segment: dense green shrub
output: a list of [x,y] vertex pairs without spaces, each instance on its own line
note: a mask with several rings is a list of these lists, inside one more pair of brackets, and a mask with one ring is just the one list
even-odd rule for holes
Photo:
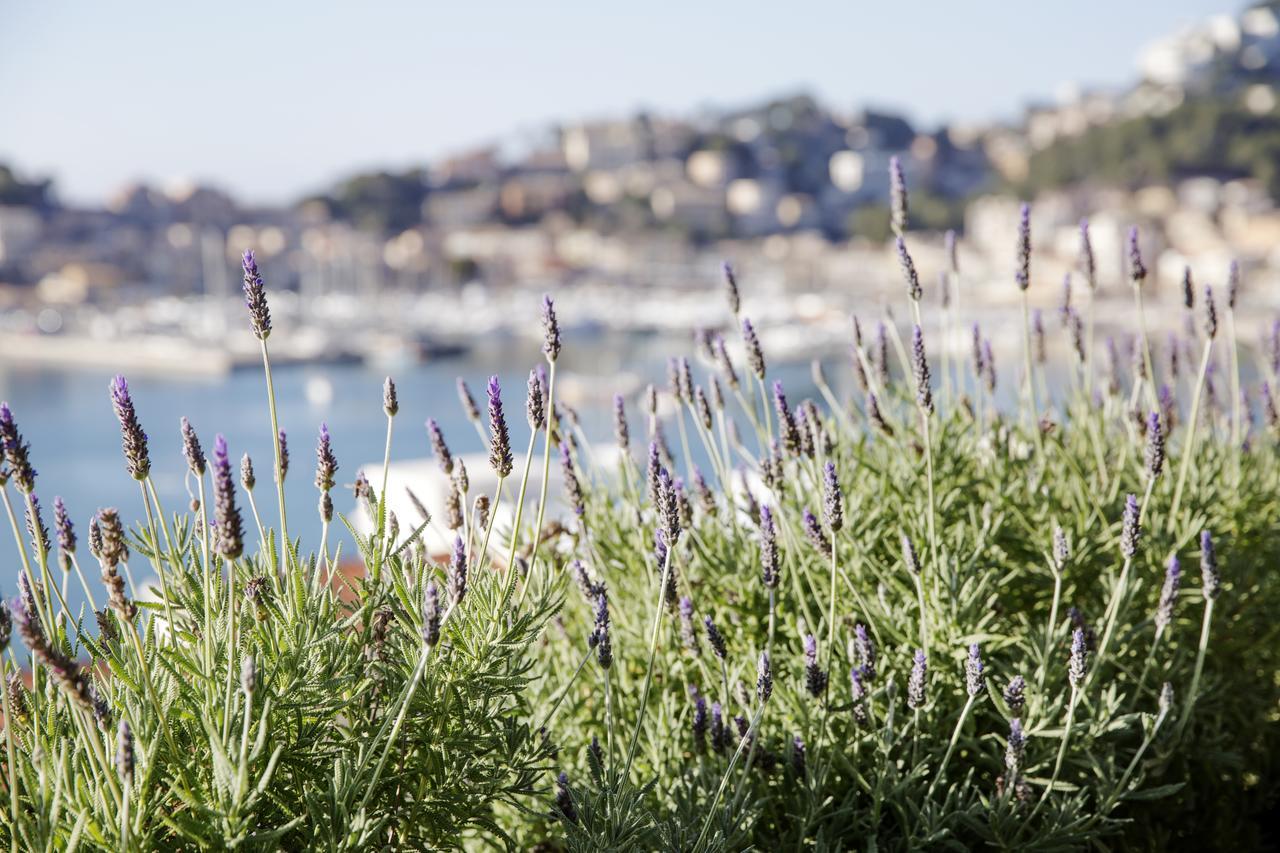
[[[88,539],[104,585],[89,584],[63,510],[56,508],[54,544],[41,519],[29,450],[8,407],[0,408],[6,501],[18,545],[22,589],[11,615],[34,663],[34,690],[21,685],[15,648],[6,661],[2,837],[15,849],[376,848],[498,847],[565,849],[1035,848],[1259,846],[1255,817],[1275,794],[1278,594],[1270,576],[1280,547],[1276,410],[1263,385],[1258,426],[1235,390],[1242,371],[1234,329],[1238,280],[1222,302],[1200,297],[1201,326],[1176,355],[1150,348],[1136,302],[1133,368],[1093,339],[1093,306],[1065,307],[1047,343],[1041,317],[1027,315],[1023,365],[995,365],[989,344],[973,329],[974,360],[930,357],[931,341],[969,339],[946,310],[925,336],[916,271],[900,243],[914,329],[905,343],[892,325],[865,336],[857,324],[850,368],[865,391],[842,402],[816,368],[813,384],[826,404],[790,403],[769,369],[728,275],[741,349],[712,336],[701,350],[703,384],[687,361],[672,361],[673,415],[663,416],[652,388],[636,434],[617,399],[617,466],[554,395],[560,335],[549,299],[544,305],[546,369],[531,372],[527,411],[534,435],[523,459],[512,454],[497,380],[489,384],[490,460],[501,481],[493,502],[513,501],[514,531],[494,530],[497,509],[466,518],[467,488],[437,430],[430,437],[456,488],[448,519],[395,519],[362,476],[355,492],[374,522],[371,536],[355,534],[366,574],[353,582],[329,577],[328,528],[315,549],[255,521],[260,545],[248,550],[237,500],[265,494],[246,469],[238,491],[221,436],[208,460],[189,431],[186,455],[202,505],[167,515],[151,485],[146,440],[122,379],[111,387],[128,467],[140,486],[144,520],[126,541],[117,513],[101,512]],[[54,574],[77,578],[102,606],[93,630],[67,612]],[[252,256],[246,256],[246,296],[266,361],[270,320]],[[153,565],[163,585],[158,601],[136,602],[126,550]],[[420,536],[429,523],[459,532],[447,566],[431,561]],[[323,518],[330,515],[335,461],[322,431],[316,476]],[[526,489],[531,468],[562,472],[561,496]],[[399,402],[389,380],[384,399],[389,451]],[[1028,239],[1021,234],[1018,281],[1031,285]],[[279,438],[273,473],[287,474],[288,452]],[[947,288],[958,295],[964,278],[952,267]],[[1274,383],[1277,364],[1270,356],[1259,368]],[[1005,395],[1002,378],[1030,377]]]

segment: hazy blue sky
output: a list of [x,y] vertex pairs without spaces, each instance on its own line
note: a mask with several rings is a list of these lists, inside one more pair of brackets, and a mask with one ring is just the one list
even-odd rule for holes
[[129,179],[204,178],[257,201],[290,198],[364,166],[405,166],[460,147],[540,127],[548,120],[624,114],[639,106],[684,112],[803,88],[842,108],[865,104],[903,107],[921,121],[1011,115],[1026,99],[1051,97],[1064,82],[1116,85],[1132,78],[1137,50],[1158,36],[1240,4],[1218,0],[1076,0],[1060,2],[939,1],[746,3],[651,0],[643,3],[561,2],[375,2],[332,4],[283,0],[188,3],[0,0],[0,160],[56,179],[64,198],[94,201]]

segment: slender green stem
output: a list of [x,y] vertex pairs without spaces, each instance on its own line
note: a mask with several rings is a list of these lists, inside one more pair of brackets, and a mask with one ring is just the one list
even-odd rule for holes
[[1195,439],[1199,416],[1199,407],[1212,350],[1213,338],[1208,338],[1205,342],[1191,406],[1187,430],[1187,435],[1182,451],[1179,473],[1172,503],[1169,511],[1166,532],[1172,533],[1176,526],[1186,480],[1192,458],[1195,454]]
[[1033,813],[1048,799],[1059,778],[1067,750],[1073,723],[1074,713],[1079,695],[1079,689],[1072,685],[1068,706],[1067,715],[1059,748],[1051,777]]
[[667,581],[671,568],[676,543],[671,543],[668,547],[664,561],[655,603],[654,617],[649,646],[648,660],[635,727],[631,738],[626,765],[622,778],[628,780],[647,709],[648,698],[651,687],[661,625]]
[[1185,704],[1180,714],[1175,740],[1180,741],[1193,712],[1198,693],[1199,686],[1209,641],[1211,625],[1215,599],[1207,598],[1205,604],[1202,625],[1195,666],[1192,679]]
[[[280,440],[280,431],[272,372],[266,339],[260,340],[272,431],[272,443],[274,455],[274,468],[278,499],[279,516],[281,527],[281,542],[283,553],[287,556],[289,544],[286,509]],[[275,572],[280,572],[275,550],[273,548],[271,555]]]
[[926,794],[926,799],[930,799],[939,781],[944,777],[946,768],[954,752],[964,725],[977,699],[976,695],[971,694],[968,697],[955,726],[943,759],[934,775]]

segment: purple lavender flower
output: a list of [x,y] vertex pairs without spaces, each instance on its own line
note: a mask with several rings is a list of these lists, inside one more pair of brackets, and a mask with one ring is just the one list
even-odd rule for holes
[[911,540],[907,534],[903,532],[901,539],[902,552],[905,566],[913,576],[919,576],[921,572],[921,563],[917,552]]
[[693,603],[690,597],[685,596],[680,598],[678,606],[681,636],[684,647],[695,657],[701,657],[701,649],[697,633],[694,626],[693,618],[694,612]]
[[118,726],[117,738],[116,767],[122,781],[127,785],[131,785],[134,780],[135,765],[134,738],[127,720],[121,719]]
[[705,749],[708,726],[708,712],[706,700],[696,689],[690,688],[694,705],[694,713],[691,727],[696,751],[700,752]]
[[545,402],[543,397],[541,381],[536,370],[530,370],[527,385],[526,414],[531,431],[536,432],[544,426],[546,418],[545,409]]
[[740,295],[735,273],[729,261],[722,262],[722,273],[726,289],[726,294],[732,314],[736,317],[740,314]]
[[776,539],[777,532],[772,512],[767,505],[761,505],[759,513],[759,522],[762,575],[762,582],[767,589],[773,590],[777,588],[779,582],[780,568],[780,563]]
[[1015,274],[1015,280],[1020,290],[1024,291],[1028,289],[1030,281],[1031,238],[1030,231],[1030,209],[1028,204],[1024,203],[1020,206],[1017,246],[1017,268]]
[[[233,560],[243,554],[243,525],[241,516],[236,504],[234,486],[225,438],[219,433],[215,438],[213,464],[214,512],[217,534],[216,551],[226,559]],[[105,522],[103,526],[104,544],[108,536]]]
[[983,676],[984,667],[981,655],[981,648],[977,642],[970,645],[965,669],[966,683],[966,689],[969,696],[975,697],[985,689],[985,684]]
[[579,820],[578,814],[570,788],[567,774],[562,772],[557,775],[557,792],[555,802],[556,808],[565,821],[571,824],[577,824]]
[[987,339],[982,343],[983,353],[983,359],[985,386],[989,393],[994,394],[997,386],[997,375],[995,361],[991,341]]
[[286,431],[281,428],[278,432],[278,449],[279,453],[278,468],[276,479],[277,482],[283,482],[287,475],[289,464],[289,454]]
[[40,625],[38,617],[29,604],[21,601],[13,614],[18,633],[34,657],[66,694],[71,701],[87,712],[93,713],[94,708],[92,683],[84,668],[67,656],[57,647],[49,642]]
[[926,701],[927,657],[923,649],[915,649],[912,668],[909,676],[907,688],[907,705],[913,710],[920,709]]
[[183,442],[183,451],[189,469],[193,476],[198,478],[202,477],[206,470],[206,460],[196,432],[185,416],[181,420],[181,431]]
[[820,554],[829,559],[833,556],[832,545],[823,532],[817,518],[809,509],[805,508],[802,515],[802,524],[806,536]]
[[762,704],[768,702],[771,696],[773,688],[773,681],[770,658],[767,651],[762,651],[758,659],[757,672],[757,697]]
[[383,404],[384,412],[388,418],[394,418],[399,410],[398,397],[395,384],[391,376],[387,376],[384,381],[383,392]]
[[1141,286],[1147,275],[1147,270],[1143,262],[1139,242],[1139,232],[1137,226],[1130,226],[1127,243],[1128,247],[1129,275],[1132,284],[1136,287]]
[[876,370],[881,385],[887,387],[890,379],[889,360],[889,347],[887,325],[883,322],[878,322],[875,346],[872,351]]
[[456,381],[457,391],[460,403],[468,420],[474,423],[481,423],[481,414],[479,408],[471,391],[466,382],[460,376]]
[[626,412],[624,397],[620,394],[615,394],[613,398],[614,418],[614,430],[615,442],[624,455],[630,456],[630,435]]
[[891,157],[889,166],[891,183],[891,228],[894,234],[900,238],[907,228],[908,223],[909,207],[907,189],[900,159],[896,155]]
[[542,303],[542,313],[541,317],[544,334],[543,350],[548,362],[555,363],[561,351],[561,342],[560,331],[554,308],[553,301],[549,295],[544,295]]
[[244,292],[253,332],[259,340],[264,341],[269,337],[272,327],[263,280],[259,273],[254,252],[248,248],[243,254],[242,263],[244,278]]
[[856,723],[861,726],[865,726],[869,720],[865,701],[868,694],[868,690],[864,681],[864,673],[860,667],[854,665],[850,672],[850,684],[852,703],[852,714]]
[[438,424],[434,418],[429,418],[426,422],[426,427],[434,454],[443,472],[448,475],[453,472],[454,460]]
[[560,457],[566,497],[571,508],[576,516],[583,517],[585,511],[584,500],[579,479],[578,479],[568,443],[560,443]]
[[909,297],[914,302],[919,302],[923,294],[922,288],[914,264],[903,239],[899,237],[896,241],[896,245],[899,263],[906,281]]
[[1085,633],[1082,629],[1077,628],[1073,631],[1068,670],[1069,680],[1073,688],[1079,688],[1083,681],[1085,676],[1088,654]]
[[1032,315],[1032,325],[1033,347],[1034,356],[1036,363],[1043,365],[1046,361],[1046,352],[1045,331],[1043,321],[1042,310],[1038,308],[1033,310]]
[[828,681],[827,673],[820,667],[817,660],[818,656],[817,641],[813,634],[806,634],[803,640],[804,653],[806,658],[805,675],[805,687],[812,697],[819,698],[826,692]]
[[422,636],[425,643],[428,647],[434,647],[439,641],[440,636],[441,610],[438,588],[433,580],[427,584],[424,595]]
[[73,526],[62,497],[55,496],[54,503],[55,527],[64,571],[70,570],[70,555],[75,553],[77,541]]
[[1065,531],[1059,526],[1055,526],[1053,537],[1053,563],[1056,571],[1061,572],[1065,567],[1070,558],[1070,546]]
[[1062,297],[1058,312],[1060,324],[1065,327],[1068,325],[1070,317],[1073,312],[1072,303],[1072,280],[1071,275],[1068,271],[1064,276],[1062,284]]
[[828,529],[834,533],[840,531],[843,525],[843,498],[834,463],[828,461],[824,467],[824,519]]
[[1011,780],[1016,780],[1020,775],[1022,771],[1026,740],[1020,718],[1015,717],[1010,721],[1010,725],[1005,758],[1005,764]]
[[33,550],[42,557],[50,551],[51,546],[48,529],[43,520],[39,499],[33,492],[29,497],[28,504],[25,515],[27,529],[30,536]]
[[240,466],[241,484],[247,491],[252,491],[256,484],[256,477],[251,458],[246,452],[242,457]]
[[1148,477],[1153,480],[1159,477],[1163,469],[1165,458],[1165,442],[1158,412],[1152,411],[1149,416],[1146,433],[1145,463]]
[[1020,716],[1025,706],[1025,679],[1019,674],[1009,681],[1003,691],[1003,699],[1011,714],[1015,717]]
[[501,398],[501,388],[497,375],[490,377],[487,388],[488,398],[488,409],[490,428],[490,441],[489,462],[500,479],[507,477],[512,471],[513,461],[509,435]]
[[726,748],[728,741],[728,733],[724,722],[721,702],[713,701],[711,707],[710,739],[713,750],[718,753],[722,753]]
[[466,595],[468,587],[468,564],[465,544],[461,536],[456,536],[448,569],[448,580],[449,592],[454,605],[458,605]]
[[315,484],[320,491],[328,493],[335,485],[335,474],[339,467],[331,445],[331,437],[326,424],[322,423],[319,429],[316,453],[317,461]]
[[744,317],[741,326],[743,342],[745,347],[748,365],[754,374],[760,381],[764,380],[766,373],[766,366],[763,353],[756,333],[750,320]]
[[1211,340],[1216,337],[1217,327],[1217,317],[1211,285],[1206,285],[1204,289],[1205,317],[1205,330],[1207,338]]
[[1130,493],[1126,498],[1126,502],[1122,521],[1121,544],[1122,555],[1127,559],[1131,559],[1135,556],[1141,533],[1139,519],[1140,513],[1136,495]]
[[0,402],[0,449],[8,466],[8,472],[4,472],[4,466],[0,466],[0,486],[4,483],[8,476],[12,476],[19,490],[26,495],[33,491],[37,472],[30,463],[29,446],[18,429],[8,402]]
[[135,480],[142,481],[148,477],[150,469],[147,437],[139,422],[125,377],[117,375],[110,384],[110,392],[114,410],[121,427],[123,449],[129,473]]
[[727,658],[727,646],[724,638],[710,615],[706,615],[703,620],[706,632],[708,643],[716,657],[723,661]]
[[1214,600],[1219,596],[1221,589],[1221,580],[1215,550],[1210,531],[1206,529],[1202,531],[1200,536],[1202,587],[1204,598],[1208,601]]
[[865,678],[869,681],[875,679],[876,669],[876,650],[873,642],[864,623],[859,622],[855,625],[854,648],[855,658]]
[[[113,567],[128,560],[129,554],[124,529],[117,512],[113,507],[99,510],[91,525],[90,532],[90,545],[95,554],[105,565]],[[93,547],[96,532],[98,542],[96,551]]]
[[1087,220],[1082,219],[1079,226],[1080,238],[1080,244],[1078,260],[1078,268],[1084,276],[1090,291],[1095,291],[1097,287],[1096,262],[1089,234],[1089,225]]
[[1240,267],[1238,261],[1233,259],[1229,264],[1228,275],[1228,292],[1227,301],[1229,310],[1235,310],[1241,279]]
[[1188,310],[1194,309],[1194,285],[1192,271],[1190,266],[1185,266],[1182,281],[1184,307]]
[[681,532],[680,508],[675,485],[666,469],[659,469],[657,486],[658,500],[657,506],[662,540],[669,548],[674,547]]
[[922,330],[918,324],[913,329],[912,354],[913,369],[916,385],[916,392],[917,403],[926,414],[932,415],[934,411],[931,388],[931,376],[926,354]]
[[790,455],[797,455],[801,448],[801,438],[795,418],[789,407],[782,383],[775,380],[773,384],[773,394],[775,407],[778,417],[780,431],[784,447]]
[[1158,631],[1163,632],[1172,621],[1174,609],[1177,601],[1181,578],[1181,571],[1180,562],[1176,555],[1172,555],[1168,561],[1165,578],[1154,620]]
[[607,594],[602,589],[596,599],[595,621],[593,632],[596,638],[596,649],[598,665],[604,670],[610,669],[613,661],[608,601]]

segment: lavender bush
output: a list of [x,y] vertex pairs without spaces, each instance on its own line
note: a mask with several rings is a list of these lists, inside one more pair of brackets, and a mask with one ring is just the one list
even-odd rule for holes
[[[1280,551],[1280,423],[1270,396],[1280,362],[1262,364],[1261,424],[1238,393],[1224,399],[1211,385],[1215,369],[1245,388],[1234,313],[1248,293],[1234,268],[1226,303],[1205,289],[1194,336],[1162,354],[1145,324],[1140,234],[1129,241],[1133,359],[1095,358],[1093,248],[1081,227],[1082,294],[1065,287],[1058,325],[1026,308],[1037,282],[1027,210],[1011,240],[1009,284],[1024,304],[1023,368],[997,371],[989,340],[928,304],[910,254],[906,182],[894,163],[895,229],[911,323],[865,336],[856,320],[850,359],[859,399],[842,401],[815,367],[816,401],[798,400],[769,375],[742,279],[726,266],[728,336],[708,338],[700,364],[673,359],[669,392],[648,391],[639,430],[614,399],[615,466],[555,395],[563,341],[552,301],[542,304],[543,355],[526,385],[527,447],[511,446],[503,388],[489,380],[484,412],[461,381],[460,399],[487,446],[498,488],[476,501],[465,468],[433,421],[427,436],[452,489],[447,518],[395,518],[365,477],[352,472],[373,532],[354,535],[363,575],[345,580],[329,543],[341,439],[318,427],[315,508],[286,508],[281,488],[291,460],[271,392],[269,295],[253,254],[243,259],[249,321],[261,344],[274,450],[270,477],[256,478],[246,456],[237,476],[233,443],[182,421],[185,465],[199,496],[186,512],[165,511],[150,478],[154,460],[124,379],[111,383],[126,472],[140,485],[138,507],[101,510],[79,531],[60,500],[47,529],[32,452],[9,406],[0,406],[4,501],[15,537],[20,589],[0,610],[0,645],[20,637],[5,659],[2,839],[13,849],[417,849],[468,846],[561,849],[1043,848],[1257,844],[1248,821],[1275,791],[1278,640],[1273,562]],[[324,533],[314,544],[288,537],[287,511],[319,511]],[[382,391],[387,479],[400,400],[390,379]],[[957,305],[964,284],[950,235],[943,305]],[[433,524],[456,532],[449,554],[427,554],[423,532]],[[68,585],[81,585],[92,612],[69,611]],[[1015,382],[1015,409],[997,405],[998,382]],[[158,577],[153,595],[134,585],[143,564]],[[1191,348],[1195,372],[1178,371],[1177,352]],[[972,364],[953,355],[972,330]],[[659,393],[675,399],[674,415],[660,417]],[[564,489],[549,493],[553,463]]]

